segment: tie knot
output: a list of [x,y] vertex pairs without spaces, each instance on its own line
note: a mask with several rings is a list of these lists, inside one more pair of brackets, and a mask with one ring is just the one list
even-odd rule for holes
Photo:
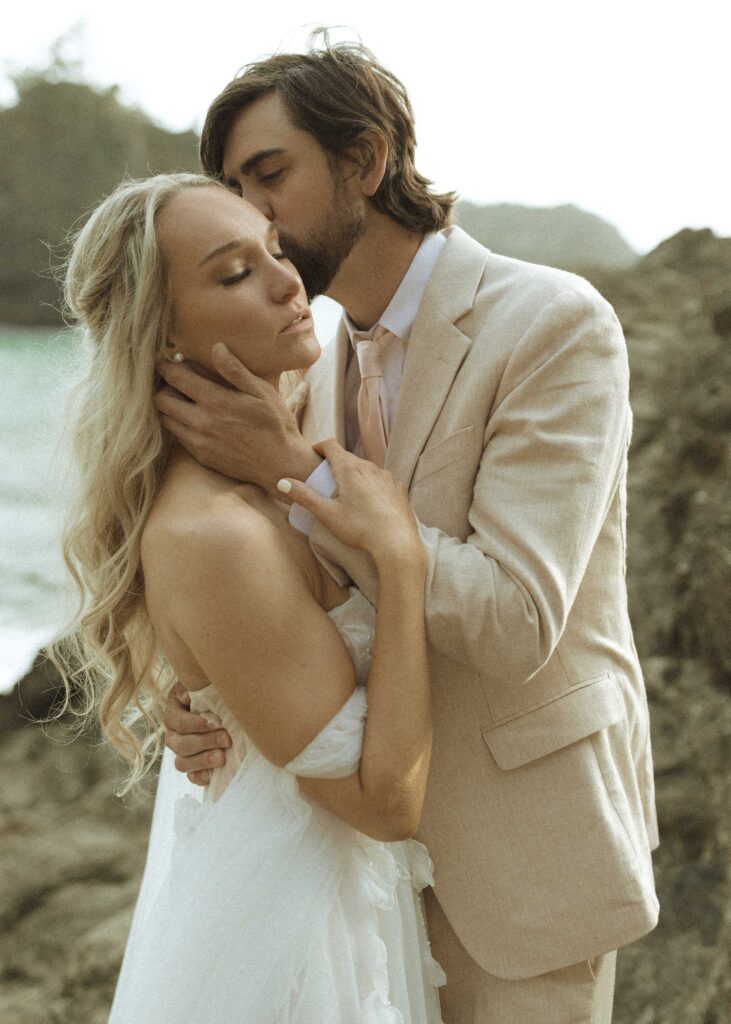
[[372,338],[366,338],[356,343],[356,350],[362,380],[376,377],[384,377],[384,348],[381,342]]
[[384,371],[385,349],[388,342],[396,336],[381,324],[377,324],[372,330],[365,332],[354,332],[353,337],[359,364],[361,378],[383,377]]

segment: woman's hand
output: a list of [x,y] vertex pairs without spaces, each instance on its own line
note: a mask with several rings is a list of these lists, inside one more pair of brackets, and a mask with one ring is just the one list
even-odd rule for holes
[[332,498],[326,498],[298,480],[288,479],[279,482],[278,487],[290,499],[307,509],[343,543],[367,551],[378,565],[385,560],[426,559],[414,513],[410,505],[407,488],[390,473],[365,460],[348,453],[335,439],[328,439],[313,446],[330,464],[337,488]]

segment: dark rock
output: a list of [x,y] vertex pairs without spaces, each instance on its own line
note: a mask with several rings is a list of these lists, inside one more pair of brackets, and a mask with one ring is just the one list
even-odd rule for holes
[[21,727],[28,722],[45,719],[62,697],[63,687],[59,673],[47,658],[39,654],[35,660],[30,672],[19,681],[9,694],[0,694],[0,734]]
[[713,328],[716,333],[724,338],[731,337],[731,304],[718,309],[714,312],[712,320],[713,324]]

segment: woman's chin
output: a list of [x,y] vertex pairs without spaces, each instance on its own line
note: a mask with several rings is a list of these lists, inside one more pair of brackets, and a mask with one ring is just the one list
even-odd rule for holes
[[321,354],[322,349],[318,340],[313,332],[307,337],[302,339],[301,343],[297,349],[296,359],[290,369],[299,369],[306,370],[317,362]]
[[312,356],[311,360],[307,365],[310,366],[314,364],[319,359],[322,352],[322,347],[319,342],[319,341],[313,332],[312,341]]

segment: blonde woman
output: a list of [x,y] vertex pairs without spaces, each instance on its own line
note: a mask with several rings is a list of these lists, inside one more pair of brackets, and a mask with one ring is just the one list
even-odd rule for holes
[[317,501],[315,511],[340,540],[371,553],[379,573],[378,613],[355,589],[343,590],[321,569],[304,537],[288,525],[287,505],[256,487],[205,469],[165,434],[152,401],[160,359],[187,360],[215,379],[213,343],[224,342],[256,378],[251,387],[286,394],[320,354],[301,278],[280,251],[274,226],[253,207],[210,179],[178,174],[125,183],[96,210],[76,240],[65,281],[69,308],[84,329],[92,354],[76,441],[83,491],[66,539],[66,553],[84,598],[72,654],[88,714],[98,713],[108,738],[130,763],[129,787],[141,778],[159,753],[165,697],[175,677],[191,692],[192,709],[220,721],[234,743],[202,798],[194,785],[173,805],[174,771],[162,773],[145,876],[112,1009],[112,1024],[254,1024],[432,1024],[441,1020],[436,987],[444,977],[430,956],[418,891],[432,880],[428,853],[415,839],[426,786],[432,734],[424,620],[425,557],[405,488],[384,471],[355,459],[331,441],[322,445],[338,481],[337,497]]

